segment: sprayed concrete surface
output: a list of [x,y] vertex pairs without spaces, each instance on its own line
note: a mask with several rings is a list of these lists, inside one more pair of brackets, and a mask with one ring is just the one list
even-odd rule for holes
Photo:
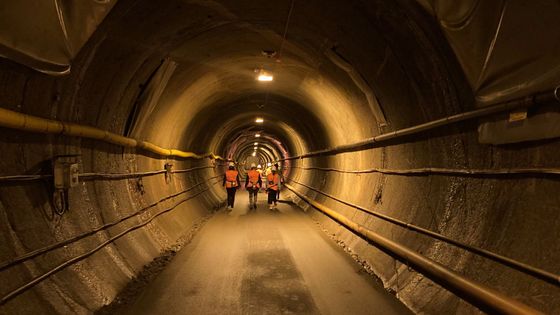
[[128,314],[406,314],[411,313],[396,298],[388,293],[367,274],[348,255],[321,232],[311,219],[293,206],[286,204],[279,204],[277,212],[270,212],[263,201],[259,201],[259,209],[255,212],[247,212],[243,194],[239,194],[236,208],[229,214],[222,212],[210,220],[189,245],[185,247],[149,287],[145,289],[134,305],[128,310]]

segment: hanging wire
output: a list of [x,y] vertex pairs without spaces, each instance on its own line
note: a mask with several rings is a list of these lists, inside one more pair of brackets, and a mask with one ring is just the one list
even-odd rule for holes
[[[292,0],[290,6],[286,20],[283,33],[282,38],[276,59],[276,63],[274,66],[273,73],[276,73],[280,63],[281,63],[282,54],[284,49],[284,45],[286,41],[287,35],[289,29],[289,25],[291,20],[292,15],[295,4],[295,0]],[[265,96],[263,107],[264,106],[265,108],[268,103],[268,102],[270,91],[267,89]]]
[[285,25],[284,31],[283,35],[278,54],[277,60],[279,60],[281,59],[285,41],[286,41],[288,29],[289,29],[289,25],[294,7],[295,5],[295,0],[292,0]]

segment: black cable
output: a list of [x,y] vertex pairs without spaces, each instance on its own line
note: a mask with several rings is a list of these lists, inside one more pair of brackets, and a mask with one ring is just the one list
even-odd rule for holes
[[300,185],[325,196],[346,205],[376,217],[383,220],[413,231],[442,241],[499,263],[512,268],[556,286],[560,286],[560,276],[549,272],[495,253],[490,251],[466,244],[432,231],[403,221],[363,207],[354,204],[336,197],[312,187],[289,178],[290,181]]
[[11,291],[0,299],[0,305],[4,304],[9,300],[22,293],[61,270],[92,255],[93,254],[121,237],[148,224],[160,215],[171,211],[181,204],[209,190],[209,188],[207,188],[195,194],[180,201],[174,205],[163,210],[138,224],[128,228],[120,233],[112,237],[85,253],[68,260],[45,273],[37,277],[25,284]]
[[519,108],[525,108],[533,106],[538,106],[554,102],[560,102],[559,92],[560,86],[555,89],[537,93],[524,97],[502,102],[485,107],[444,117],[413,126],[400,129],[381,134],[355,142],[305,153],[295,156],[290,156],[278,160],[281,161],[294,160],[322,156],[327,156],[350,152],[368,150],[391,145],[389,141],[393,141],[398,138],[407,137],[453,124],[508,111]]
[[295,0],[292,0],[290,6],[284,29],[283,35],[278,54],[278,59],[281,59],[283,51],[285,41],[286,41],[288,30],[291,18],[295,3]]
[[556,168],[528,168],[506,169],[461,169],[439,168],[432,168],[400,169],[392,169],[374,168],[362,170],[345,170],[334,168],[306,167],[291,166],[287,168],[292,168],[306,170],[318,170],[352,174],[379,173],[393,175],[417,176],[426,175],[445,175],[468,176],[490,176],[513,175],[560,175],[560,169]]
[[0,271],[1,271],[15,265],[50,251],[75,242],[109,228],[114,226],[133,217],[143,213],[149,209],[154,207],[160,203],[167,200],[190,191],[195,188],[206,183],[211,180],[221,177],[223,175],[217,175],[197,184],[177,193],[165,197],[137,211],[112,222],[102,225],[91,230],[74,236],[70,238],[27,253],[19,256],[9,261],[0,263]]
[[31,181],[45,179],[54,177],[51,175],[7,175],[5,176],[0,176],[0,181]]
[[[79,180],[84,181],[88,180],[103,179],[124,179],[141,177],[152,176],[166,173],[166,170],[158,170],[154,171],[150,171],[130,173],[97,173],[99,172],[82,173],[78,174]],[[7,182],[16,181],[32,181],[44,179],[49,179],[53,177],[53,175],[46,175],[12,175],[0,176],[0,182],[7,181]],[[192,168],[179,170],[172,170],[171,173],[184,173],[202,169],[211,168],[215,168],[212,166],[201,166]]]

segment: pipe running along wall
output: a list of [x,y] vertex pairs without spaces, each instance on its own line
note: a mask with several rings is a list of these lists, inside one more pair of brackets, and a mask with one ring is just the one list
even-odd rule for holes
[[[90,127],[169,148],[195,152],[209,152],[236,161],[242,170],[253,161],[264,164],[330,148],[335,148],[449,116],[477,109],[461,68],[433,20],[419,5],[406,1],[315,1],[295,2],[287,25],[291,3],[280,1],[192,1],[172,0],[163,2],[120,0],[73,61],[71,74],[52,78],[5,59],[0,59],[0,102],[6,110]],[[1,310],[10,313],[84,313],[110,303],[119,291],[147,263],[182,237],[195,223],[221,204],[226,195],[220,185],[206,186],[205,181],[222,173],[223,165],[208,159],[187,159],[155,153],[68,134],[37,134],[2,128],[0,176],[38,176],[41,180],[0,182],[0,267],[2,297],[63,264],[62,269],[2,303]],[[327,172],[323,170],[396,170],[441,169],[462,170],[559,169],[557,139],[503,146],[479,145],[476,120],[469,120],[386,142],[382,146],[332,155],[282,161],[281,167],[292,179],[345,200],[558,275],[559,271],[559,181],[543,173],[524,176],[461,176],[448,172],[434,172],[420,177],[384,172]],[[545,313],[560,309],[559,288],[433,239],[372,218],[363,212],[302,187],[302,194],[392,241],[397,242],[462,275]],[[309,213],[371,267],[382,280],[411,310],[431,314],[473,312],[474,307],[317,212]],[[173,163],[173,170],[194,170],[176,173],[167,181],[164,172],[149,176],[101,177],[84,180],[68,191],[69,210],[61,216],[53,213],[51,159],[61,155],[77,155],[81,174],[128,174],[163,170],[166,163]],[[135,230],[134,213],[198,184],[201,193]],[[115,222],[119,224],[15,264],[6,263]],[[262,69],[275,75],[272,82],[259,82],[254,77]],[[146,211],[147,217],[165,210],[167,205],[158,204]],[[166,76],[157,74],[163,62],[174,62]],[[387,125],[376,120],[381,110]],[[332,61],[333,52],[345,65]],[[305,211],[310,207],[294,198]],[[255,117],[263,117],[264,123],[256,124]]]
[[501,294],[478,283],[469,280],[439,264],[403,246],[388,239],[341,215],[336,211],[314,201],[301,194],[287,183],[286,187],[312,206],[383,251],[401,261],[405,262],[432,280],[477,306],[482,310],[492,313],[515,314],[542,314],[542,313]]

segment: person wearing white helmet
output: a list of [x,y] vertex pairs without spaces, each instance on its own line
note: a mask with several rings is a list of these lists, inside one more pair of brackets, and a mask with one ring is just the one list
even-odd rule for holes
[[230,212],[234,206],[235,196],[237,188],[240,187],[240,182],[238,172],[235,168],[235,164],[233,162],[229,162],[228,170],[225,173],[223,180],[223,186],[226,187],[227,193],[227,208]]
[[272,167],[272,165],[269,161],[266,166],[266,168],[264,172],[264,176],[266,177],[267,176],[271,173]]
[[261,164],[258,164],[257,167],[257,171],[260,175],[262,180],[264,178],[263,175],[263,170]]
[[247,174],[245,186],[249,194],[249,209],[256,209],[257,207],[256,202],[257,204],[257,197],[259,189],[262,187],[262,180],[260,174],[256,169],[255,163],[252,163],[250,167],[251,167]]

